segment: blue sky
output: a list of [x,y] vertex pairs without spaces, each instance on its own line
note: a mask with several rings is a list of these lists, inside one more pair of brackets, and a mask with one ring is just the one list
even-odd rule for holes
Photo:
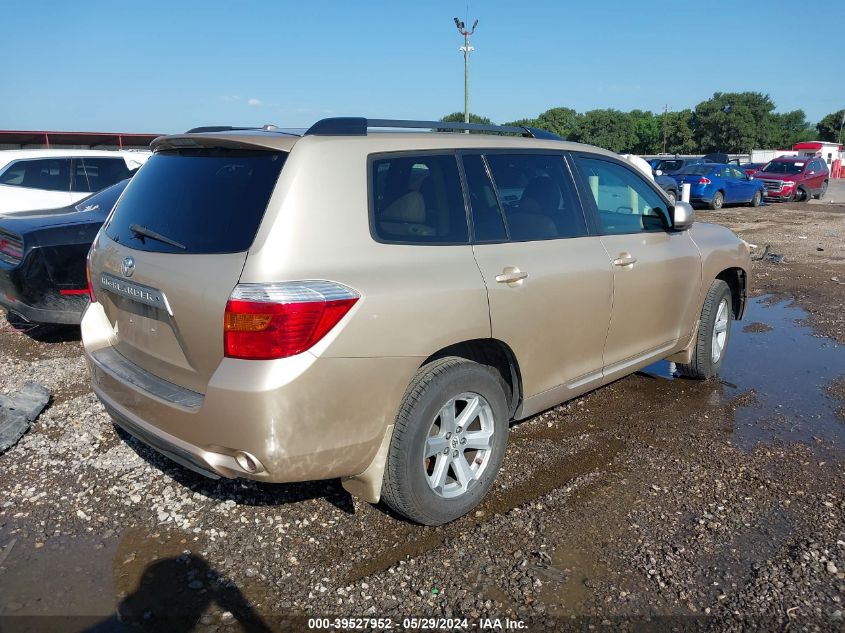
[[[426,119],[463,109],[463,66],[453,17],[467,15],[467,1],[374,1],[168,0],[102,1],[0,0],[3,23],[0,51],[5,62],[0,92],[0,128],[169,133],[207,124],[306,126],[321,117],[347,115]],[[842,38],[834,35],[845,21],[845,4],[836,1],[814,6],[791,0],[704,1],[470,1],[469,20],[479,19],[471,62],[471,109],[498,122],[534,115],[552,106],[569,106],[579,111],[611,107],[623,110],[693,107],[716,91],[757,91],[769,93],[781,111],[803,108],[811,122],[845,106]],[[793,24],[813,24],[797,33],[821,34],[828,23],[834,27],[828,43],[789,45]],[[839,40],[836,67],[825,54]]]

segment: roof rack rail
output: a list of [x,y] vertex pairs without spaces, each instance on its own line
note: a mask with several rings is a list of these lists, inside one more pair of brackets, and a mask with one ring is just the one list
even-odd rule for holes
[[545,130],[537,128],[520,126],[509,126],[456,122],[379,119],[369,119],[361,117],[336,117],[319,120],[306,131],[304,135],[331,136],[366,136],[369,128],[427,129],[436,130],[486,132],[508,134],[518,134],[525,137],[552,140],[562,140],[559,136]]

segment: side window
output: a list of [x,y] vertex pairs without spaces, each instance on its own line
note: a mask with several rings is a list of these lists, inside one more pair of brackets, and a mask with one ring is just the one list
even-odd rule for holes
[[576,160],[584,186],[591,192],[596,204],[602,231],[607,234],[621,234],[642,232],[663,231],[669,226],[666,204],[663,200],[638,174],[628,167],[608,161],[577,156]]
[[502,241],[507,239],[507,233],[502,218],[495,191],[483,160],[480,155],[464,155],[462,159],[470,202],[473,222],[474,240],[478,242]]
[[587,234],[585,219],[563,159],[562,155],[548,154],[490,154],[485,156],[494,180],[507,225],[510,239],[514,241],[540,240],[583,236]]
[[440,155],[423,154],[416,156],[375,156],[371,165],[372,226],[375,238],[383,242],[444,244],[468,243],[468,227],[456,157],[452,154]]
[[65,192],[69,191],[70,179],[70,159],[57,158],[49,159],[21,160],[9,166],[0,177],[0,184],[23,187]]
[[730,170],[730,174],[732,178],[742,180],[746,180],[745,175],[735,168],[729,168]]
[[72,180],[72,190],[79,192],[96,192],[129,177],[131,173],[122,158],[104,158],[81,158],[73,159]]

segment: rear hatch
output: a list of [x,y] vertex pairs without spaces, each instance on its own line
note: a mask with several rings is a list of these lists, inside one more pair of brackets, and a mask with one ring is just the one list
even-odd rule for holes
[[226,303],[241,274],[248,251],[254,239],[288,153],[264,147],[190,146],[157,152],[132,180],[103,230],[91,259],[91,277],[95,293],[114,330],[113,347],[129,360],[161,378],[204,394],[209,380],[223,358],[223,326]]

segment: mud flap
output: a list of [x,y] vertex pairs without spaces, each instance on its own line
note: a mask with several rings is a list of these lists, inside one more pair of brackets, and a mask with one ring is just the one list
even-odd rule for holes
[[47,404],[50,398],[50,391],[44,386],[27,381],[23,386],[21,390],[11,396],[0,395],[0,454],[15,445],[25,433]]
[[343,478],[341,482],[344,489],[352,495],[373,504],[377,504],[380,500],[381,491],[385,467],[393,431],[395,425],[391,424],[386,429],[380,446],[370,465],[360,474],[350,477]]

